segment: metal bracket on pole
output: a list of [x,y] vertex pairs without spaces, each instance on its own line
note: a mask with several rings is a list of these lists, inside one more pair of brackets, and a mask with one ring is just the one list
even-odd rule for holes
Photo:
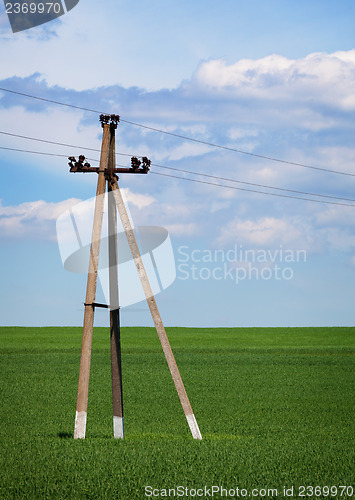
[[111,128],[116,129],[117,127],[118,122],[120,121],[120,117],[119,115],[111,114],[101,114],[99,118],[99,119],[103,128],[105,124],[109,124]]
[[93,302],[95,303],[84,303],[84,306],[92,306],[94,309],[95,307],[102,308],[107,308],[111,307],[109,305]]
[[[105,173],[109,177],[113,174],[121,173],[130,174],[147,174],[150,169],[151,161],[146,157],[142,157],[142,161],[135,157],[131,157],[131,167],[114,167],[105,169]],[[70,173],[99,173],[100,170],[99,167],[91,167],[90,163],[87,162],[84,155],[80,155],[77,161],[74,156],[68,157],[70,169]]]

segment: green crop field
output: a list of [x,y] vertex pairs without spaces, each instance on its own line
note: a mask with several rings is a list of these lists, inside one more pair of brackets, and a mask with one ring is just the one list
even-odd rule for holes
[[122,328],[125,440],[113,440],[109,340],[109,329],[94,328],[86,440],[73,440],[73,433],[81,344],[81,328],[33,328],[1,327],[0,332],[0,430],[1,436],[0,499],[72,499],[99,498],[116,499],[171,498],[179,498],[227,498],[227,493],[238,498],[351,498],[354,476],[354,328],[266,328],[204,329],[168,328],[167,332],[188,394],[203,437],[203,442],[192,439],[154,328]]

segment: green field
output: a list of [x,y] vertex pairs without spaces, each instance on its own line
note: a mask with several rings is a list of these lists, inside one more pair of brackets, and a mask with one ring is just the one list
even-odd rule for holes
[[[125,440],[114,440],[112,436],[112,416],[109,341],[109,329],[99,328],[94,329],[86,440],[73,440],[73,433],[81,343],[81,328],[33,328],[1,327],[0,332],[0,369],[1,384],[0,430],[1,436],[0,499],[69,499],[100,498],[129,500],[147,498],[145,487],[150,486],[160,490],[182,487],[192,494],[179,498],[212,498],[212,486],[223,487],[242,498],[253,493],[255,498],[286,498],[282,489],[294,487],[293,498],[350,498],[351,488],[345,490],[339,487],[354,485],[354,328],[265,328],[205,329],[167,328],[167,332],[203,437],[201,442],[192,439],[154,329],[150,328],[122,328]],[[325,487],[322,491],[308,489],[302,497],[302,486]],[[225,492],[214,492],[213,498],[227,498]],[[154,491],[160,495],[149,498],[164,498],[164,491]]]

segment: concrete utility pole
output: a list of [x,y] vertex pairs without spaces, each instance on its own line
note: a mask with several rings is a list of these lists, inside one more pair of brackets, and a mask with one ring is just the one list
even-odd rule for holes
[[81,438],[85,438],[86,428],[88,396],[91,357],[92,339],[94,317],[94,307],[96,295],[98,266],[102,224],[105,187],[105,171],[108,166],[108,162],[110,146],[110,126],[107,124],[103,124],[103,135],[98,179],[96,195],[94,217],[90,255],[85,306],[82,345],[77,400],[74,434],[74,439]]
[[110,307],[110,329],[111,351],[112,400],[113,404],[113,428],[114,438],[124,438],[123,404],[122,381],[121,351],[120,334],[120,319],[119,300],[118,277],[117,219],[117,215],[115,203],[112,193],[112,187],[113,175],[111,172],[115,167],[115,129],[111,127],[110,155],[109,156],[109,171],[107,176],[108,192],[108,221],[109,253],[109,273]]
[[[86,430],[88,395],[94,315],[95,307],[104,307],[110,309],[111,366],[112,380],[113,428],[115,438],[124,438],[122,382],[118,280],[117,219],[116,206],[118,211],[145,295],[162,347],[169,368],[184,412],[193,437],[201,441],[202,437],[192,409],[168,339],[147,275],[123,199],[117,183],[117,173],[124,173],[147,174],[151,163],[146,157],[142,157],[142,162],[135,157],[131,158],[131,168],[115,168],[115,130],[120,117],[116,115],[101,115],[100,119],[103,129],[103,136],[99,169],[92,167],[86,162],[84,156],[79,156],[79,162],[73,157],[69,158],[70,172],[98,172],[97,196],[96,196],[86,296],[77,402],[74,435],[74,439],[85,438]],[[110,305],[95,303],[102,222],[103,217],[105,185],[107,180],[108,190],[109,277],[110,297]]]

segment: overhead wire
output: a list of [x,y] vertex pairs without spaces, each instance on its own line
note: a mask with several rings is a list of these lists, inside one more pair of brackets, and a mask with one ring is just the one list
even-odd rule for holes
[[150,165],[160,168],[191,174],[214,179],[252,186],[259,187],[281,191],[311,196],[315,196],[328,198],[337,199],[345,201],[351,201],[355,202],[355,199],[340,197],[335,196],[309,192],[277,187],[268,185],[255,183],[228,178],[209,174],[201,173],[183,169],[179,169],[172,167],[159,165],[154,163]]
[[106,113],[95,110],[83,107],[60,102],[55,100],[48,99],[41,97],[8,89],[2,88],[0,88],[0,91],[2,91],[22,96],[46,102],[55,104],[72,108],[85,111],[92,112],[98,114],[104,114]]
[[[255,183],[213,175],[182,169],[152,163],[152,166],[155,166],[159,168],[185,173],[230,182],[264,188],[304,195],[323,197],[333,199],[339,199],[345,201],[355,201],[354,199],[321,194],[283,188],[262,184]],[[52,144],[79,149],[84,149],[96,152],[100,152],[100,149],[89,148],[76,145],[71,145],[63,143],[36,138],[0,131],[0,134],[8,135],[40,142]],[[23,152],[36,153],[35,151],[22,150],[15,148],[10,148],[0,147],[0,149],[5,149]],[[129,156],[142,156],[123,153],[116,153],[116,155]],[[56,155],[65,157],[67,155]],[[37,152],[39,154],[44,154],[46,153]],[[48,155],[57,156],[54,154],[50,154]]]
[[[351,206],[355,207],[355,205],[346,203],[333,202],[322,200],[316,200],[308,198],[293,196],[282,194],[274,193],[252,189],[244,188],[222,184],[183,177],[180,176],[151,171],[152,174],[183,180],[224,188],[261,194],[305,201],[337,205],[346,206]],[[152,164],[152,166],[169,169],[180,172],[192,174],[229,182],[238,183],[271,189],[307,195],[308,196],[314,196],[346,201],[351,201],[355,203],[355,199],[339,197],[328,195],[324,195],[317,193],[310,193],[301,191],[291,190],[284,188],[280,188],[259,184],[250,183],[227,178],[209,175],[170,167]],[[56,153],[51,153],[19,149],[0,146],[0,149],[35,154],[68,158],[67,155]],[[96,162],[100,162],[98,159],[86,158],[88,160]],[[116,163],[116,167],[123,167],[125,166]]]
[[[348,198],[331,195],[322,194],[277,187],[268,185],[255,183],[213,175],[191,171],[190,170],[174,168],[175,167],[164,166],[153,163],[150,165],[160,168],[205,177],[230,182],[264,188],[304,195],[321,197],[346,201],[351,201],[355,202],[355,199]],[[0,146],[0,149],[21,152],[60,157],[68,157],[67,155],[61,154],[49,153],[5,147]],[[39,139],[30,138],[37,141],[53,143],[52,141],[43,141]],[[88,160],[97,162],[100,160],[87,158]],[[79,146],[69,145],[72,147],[84,149]],[[100,150],[89,148],[88,149],[98,152]],[[58,145],[65,146],[61,143],[54,143]],[[126,156],[135,156],[133,155],[122,154]],[[21,138],[25,136],[17,136]],[[140,157],[142,156],[136,155],[134,155]]]
[[[234,152],[270,161],[306,168],[335,174],[355,177],[355,174],[336,170],[319,167],[297,162],[295,162],[274,157],[250,152],[239,149],[210,142],[171,132],[120,118],[121,122],[149,130],[186,140],[216,148]],[[33,95],[3,88],[0,87],[0,91],[6,92],[46,102],[98,114],[111,114],[104,112],[70,104]]]
[[228,186],[211,182],[177,176],[169,174],[164,174],[160,172],[151,172],[152,174],[179,179],[192,182],[221,187],[231,189],[267,195],[291,199],[295,199],[299,200],[312,202],[325,204],[346,206],[351,207],[355,207],[355,204],[350,204],[337,202],[333,202],[324,200],[318,200],[307,198],[293,196],[282,194],[266,192],[233,186]]
[[43,152],[28,150],[0,146],[1,151],[2,150],[6,150],[18,152],[29,153],[43,155],[47,156],[62,157],[68,158],[68,156],[63,154],[60,154]]
[[331,173],[342,175],[351,176],[355,177],[355,174],[319,167],[317,167],[305,164],[281,159],[269,156],[253,153],[238,149],[198,139],[193,138],[183,135],[171,132],[158,129],[153,127],[140,124],[125,120],[120,120],[123,122],[157,132],[163,133],[172,136],[204,145],[229,151],[262,159],[275,162],[306,168]]
[[[96,152],[100,152],[100,149],[91,148],[82,146],[67,144],[54,141],[47,140],[16,134],[3,131],[0,131],[0,134],[6,135],[14,137],[21,138],[38,142],[46,143],[50,144],[55,145],[80,149],[92,151]],[[126,156],[133,156],[133,155],[126,153],[116,153],[117,155]]]

